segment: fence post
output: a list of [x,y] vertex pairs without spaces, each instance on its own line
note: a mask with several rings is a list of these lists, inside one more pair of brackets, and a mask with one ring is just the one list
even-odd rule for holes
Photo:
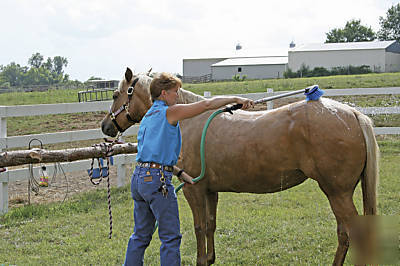
[[[274,108],[273,105],[273,101],[268,101],[267,104],[267,109],[270,110]],[[267,88],[267,94],[271,94],[271,95],[267,95],[267,97],[272,96],[273,96],[272,93],[273,95],[273,89],[271,88]]]
[[210,98],[211,96],[211,92],[209,91],[204,91],[204,97],[206,98]]
[[[8,213],[8,182],[0,182],[0,214],[5,214],[7,211]],[[0,138],[6,138],[7,136],[7,122],[6,117],[0,117]],[[0,153],[2,151],[1,147],[0,149]]]
[[123,158],[123,163],[117,165],[117,187],[121,187],[125,185],[126,173],[127,168],[126,159],[127,161],[126,154]]

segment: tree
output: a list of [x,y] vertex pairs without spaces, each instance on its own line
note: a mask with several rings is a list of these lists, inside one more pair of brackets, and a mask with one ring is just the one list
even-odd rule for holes
[[46,69],[50,71],[54,70],[53,69],[53,61],[51,57],[47,58],[47,60],[45,63],[44,62],[42,66]]
[[59,75],[59,74],[63,74],[63,67],[68,65],[68,62],[66,58],[64,57],[59,56],[55,56],[53,59],[53,72],[54,72]]
[[44,58],[41,54],[37,52],[38,53],[33,54],[28,60],[28,63],[31,67],[38,68],[41,66]]
[[376,39],[376,35],[371,27],[367,27],[362,25],[360,20],[352,20],[348,21],[343,29],[335,28],[326,34],[327,36],[325,43],[351,42],[371,41]]
[[400,3],[389,8],[386,14],[387,18],[381,17],[379,17],[380,24],[381,28],[378,33],[378,38],[381,40],[395,40],[400,41]]
[[17,86],[22,85],[23,79],[27,71],[27,67],[22,67],[14,62],[11,62],[9,65],[2,67],[2,70],[0,74],[0,80],[7,82],[12,86]]

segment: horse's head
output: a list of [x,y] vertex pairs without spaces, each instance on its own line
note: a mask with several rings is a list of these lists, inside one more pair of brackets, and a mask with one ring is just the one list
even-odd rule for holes
[[146,75],[134,75],[131,69],[127,68],[124,79],[120,81],[118,89],[113,92],[113,102],[110,108],[110,112],[106,115],[101,124],[102,132],[108,136],[115,137],[119,131],[122,132],[134,124],[139,123],[152,104],[150,92],[150,84],[152,79]]

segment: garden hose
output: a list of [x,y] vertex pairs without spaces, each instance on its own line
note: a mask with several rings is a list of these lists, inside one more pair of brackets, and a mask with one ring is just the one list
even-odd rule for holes
[[[228,112],[232,113],[233,110],[236,110],[242,108],[242,104],[237,104],[230,107],[227,107],[223,109],[218,110],[211,114],[207,121],[206,122],[203,128],[201,139],[200,147],[201,165],[201,172],[199,176],[191,180],[195,183],[199,182],[204,176],[205,174],[205,152],[204,148],[205,144],[205,139],[208,127],[212,120],[219,114],[223,112]],[[183,181],[180,185],[175,188],[175,193],[176,193],[183,188],[182,187],[186,184]],[[153,233],[157,230],[158,226],[158,221],[156,221],[156,222]]]

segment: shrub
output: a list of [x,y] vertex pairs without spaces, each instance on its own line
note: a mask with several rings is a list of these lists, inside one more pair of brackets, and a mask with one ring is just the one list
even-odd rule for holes
[[312,70],[306,65],[302,64],[300,68],[297,72],[293,72],[289,67],[283,74],[285,78],[311,77],[326,76],[341,75],[364,74],[371,73],[372,71],[368,65],[354,66],[351,65],[347,66],[343,66],[333,67],[329,70],[323,67],[316,67]]

